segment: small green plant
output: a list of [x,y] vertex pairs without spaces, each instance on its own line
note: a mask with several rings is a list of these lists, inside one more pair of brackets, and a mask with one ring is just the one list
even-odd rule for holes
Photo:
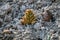
[[27,9],[25,12],[25,15],[22,17],[21,22],[23,24],[32,24],[36,22],[36,18],[35,15],[34,15],[32,10],[31,9]]
[[49,35],[47,40],[50,40],[51,36],[50,38],[50,35]]

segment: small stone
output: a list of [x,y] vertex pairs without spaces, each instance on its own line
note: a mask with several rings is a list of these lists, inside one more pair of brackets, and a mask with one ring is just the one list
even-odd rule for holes
[[58,40],[58,37],[53,37],[52,40]]
[[0,25],[1,27],[3,23],[3,19],[0,18]]
[[28,3],[31,4],[29,3],[33,3],[37,0],[27,0]]
[[7,0],[7,2],[13,2],[13,0]]
[[4,15],[9,13],[10,11],[11,13],[11,9],[12,10],[10,5],[8,3],[6,4],[2,6],[1,5],[0,11],[0,15]]
[[41,1],[37,1],[36,6],[37,9],[40,9],[42,7],[42,3],[39,2]]
[[58,31],[58,35],[60,36],[60,31]]
[[20,9],[22,12],[26,10],[26,6],[23,5],[19,8],[22,8]]
[[4,21],[6,22],[10,22],[12,19],[12,17],[11,17],[7,15],[6,14]]
[[54,30],[50,30],[51,35],[52,34],[54,34],[58,31]]
[[3,34],[11,34],[13,32],[9,31],[11,30],[5,29],[3,30]]
[[35,29],[40,29],[40,24],[38,23],[37,22],[34,26]]
[[37,38],[37,40],[43,40],[41,38]]
[[52,0],[52,3],[56,2],[56,0]]
[[23,4],[23,0],[19,0],[18,4],[21,5]]
[[52,13],[48,10],[44,10],[46,11],[42,14],[43,20],[48,22],[53,19]]
[[60,0],[53,0],[57,3],[60,2]]

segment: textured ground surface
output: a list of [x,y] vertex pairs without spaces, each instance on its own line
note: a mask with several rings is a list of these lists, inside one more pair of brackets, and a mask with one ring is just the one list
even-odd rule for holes
[[[49,0],[0,0],[0,40],[56,40],[60,40],[60,0],[55,0],[57,1],[51,0],[53,1]],[[35,14],[38,21],[33,25],[21,25],[21,21],[20,20],[24,14],[24,13],[26,9],[32,9]],[[50,12],[54,15],[53,16],[55,19],[51,22],[42,21],[42,18],[41,13],[42,13],[46,10],[49,9],[49,11],[52,11]],[[7,28],[8,30],[7,29],[8,32],[9,33],[4,33],[4,29],[5,31]],[[54,22],[54,20],[55,20],[55,21]],[[42,25],[43,25],[43,26],[42,27]],[[51,39],[49,39],[49,38],[50,38]]]

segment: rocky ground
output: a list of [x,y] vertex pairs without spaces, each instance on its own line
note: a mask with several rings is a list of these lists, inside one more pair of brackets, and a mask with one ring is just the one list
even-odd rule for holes
[[[60,0],[0,0],[0,40],[60,40]],[[35,15],[36,15],[37,21],[35,24],[31,25],[22,25],[20,20],[24,14],[24,13],[26,9],[32,9]],[[48,22],[49,21],[44,21],[43,22],[41,13],[45,12],[45,10],[49,10],[53,15],[53,20]]]

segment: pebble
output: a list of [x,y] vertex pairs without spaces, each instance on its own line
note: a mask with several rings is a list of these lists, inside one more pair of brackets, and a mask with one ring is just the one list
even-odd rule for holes
[[6,15],[4,21],[6,22],[10,22],[12,19],[10,16]]
[[42,15],[44,21],[48,21],[48,22],[53,19],[52,13],[48,10],[45,10],[45,11]]
[[1,5],[0,11],[0,15],[4,15],[8,13],[8,12],[12,12],[10,11],[12,10],[10,5],[8,3],[6,4],[2,6]]
[[27,0],[28,3],[31,4],[29,3],[33,3],[37,0]]

